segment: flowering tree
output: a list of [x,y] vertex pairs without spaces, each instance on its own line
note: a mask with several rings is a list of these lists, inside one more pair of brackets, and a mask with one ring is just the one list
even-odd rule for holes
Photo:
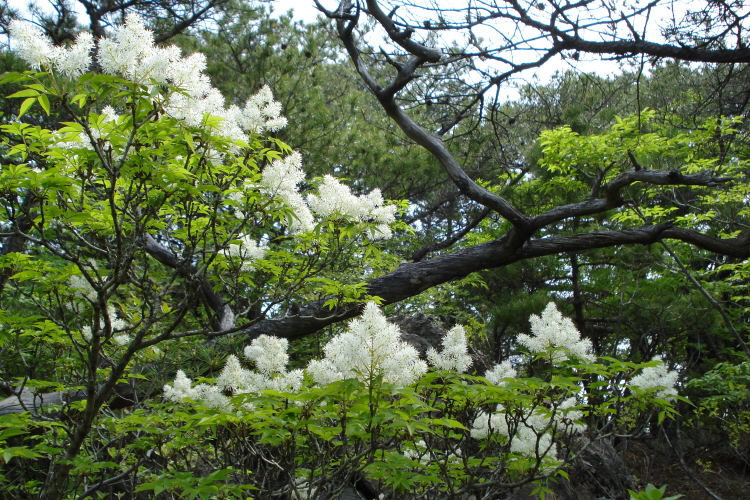
[[[205,59],[200,53],[182,58],[179,49],[155,47],[151,33],[137,16],[128,16],[125,23],[96,44],[96,62],[102,73],[89,73],[94,38],[83,32],[69,48],[54,45],[29,23],[13,22],[10,28],[13,44],[35,72],[5,75],[1,83],[23,84],[24,88],[10,97],[22,99],[18,120],[2,125],[7,162],[0,176],[7,241],[3,248],[3,342],[15,345],[4,366],[18,380],[14,387],[18,408],[39,419],[48,404],[82,401],[70,408],[78,414],[65,425],[66,438],[58,443],[49,474],[40,489],[39,498],[61,498],[71,485],[71,471],[82,465],[75,461],[88,446],[92,427],[123,380],[135,376],[134,363],[158,360],[171,341],[226,335],[247,328],[271,311],[299,296],[322,297],[332,315],[338,304],[366,297],[356,272],[331,281],[330,273],[373,255],[372,241],[390,237],[397,206],[385,204],[378,190],[357,197],[331,176],[323,179],[316,194],[303,195],[298,188],[305,180],[300,156],[281,142],[262,135],[285,126],[286,121],[267,87],[240,106],[227,106],[203,73]],[[60,122],[54,129],[30,125],[20,120],[35,105]],[[28,246],[25,253],[10,252],[15,240]],[[41,395],[57,388],[57,401]]]

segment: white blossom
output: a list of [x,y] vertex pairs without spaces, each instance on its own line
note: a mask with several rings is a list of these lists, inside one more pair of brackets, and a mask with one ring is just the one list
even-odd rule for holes
[[263,86],[257,93],[249,98],[239,116],[238,120],[243,129],[250,133],[261,134],[267,131],[277,131],[285,127],[287,123],[286,118],[280,116],[281,110],[281,104],[274,100],[269,86]]
[[221,389],[236,392],[247,385],[247,371],[243,369],[237,357],[233,355],[229,355],[226,361],[223,369],[216,381],[217,386]]
[[107,314],[110,320],[110,323],[113,331],[116,330],[125,330],[128,326],[127,322],[119,317],[114,306],[110,303],[107,308]]
[[172,386],[164,385],[164,397],[169,400],[179,402],[188,397],[214,408],[229,408],[231,404],[230,399],[223,394],[229,393],[234,396],[242,394],[255,394],[268,390],[291,392],[299,390],[302,384],[304,375],[302,370],[286,371],[288,356],[286,352],[288,340],[262,335],[254,340],[245,350],[245,356],[254,361],[259,371],[248,370],[242,367],[238,358],[231,354],[227,359],[224,367],[216,380],[215,385],[201,384],[193,388],[190,381],[182,371],[178,373]]
[[496,386],[503,386],[507,383],[502,379],[516,378],[517,372],[513,367],[510,360],[506,360],[499,364],[496,364],[492,369],[487,371],[484,376],[490,383]]
[[472,362],[471,356],[467,353],[468,349],[466,336],[463,326],[457,325],[446,333],[442,341],[443,350],[439,353],[435,348],[430,348],[427,352],[428,361],[437,369],[455,371],[459,373],[463,373],[468,369]]
[[21,59],[25,60],[33,69],[39,70],[44,66],[51,66],[57,54],[55,48],[47,36],[39,28],[28,22],[13,20],[9,26],[9,30],[11,39],[15,46],[15,51]]
[[411,384],[427,371],[427,364],[420,359],[417,350],[412,346],[400,340],[401,333],[398,327],[388,321],[377,306],[372,302],[367,304],[361,317],[350,322],[348,329],[328,342],[324,348],[325,356],[323,360],[310,362],[306,370],[318,384],[323,385],[338,380],[356,378],[367,384],[379,377],[385,382],[403,386]]
[[97,293],[91,284],[81,275],[73,275],[68,280],[69,287],[73,290],[76,295],[86,298],[91,301],[97,301]]
[[[263,367],[260,373],[242,368],[237,358],[233,354],[229,356],[224,368],[216,380],[217,386],[223,391],[228,391],[235,395],[240,394],[253,394],[266,390],[289,391],[296,391],[301,387],[303,376],[302,370],[286,371],[286,362],[288,358],[286,351],[287,343],[275,338],[262,335],[251,343],[249,352],[256,364]],[[260,352],[264,346],[268,347],[273,351],[267,354]],[[283,359],[284,363],[280,364]]]
[[568,353],[582,360],[590,362],[594,362],[597,358],[591,354],[592,346],[590,340],[581,338],[579,333],[571,319],[562,316],[554,303],[550,301],[541,316],[531,315],[530,319],[532,335],[519,334],[517,338],[518,342],[526,347],[531,353],[543,353],[551,349],[565,349],[567,353],[557,350],[552,353],[550,361],[554,363],[568,359]]
[[287,206],[291,208],[294,213],[286,218],[286,222],[292,234],[299,234],[311,231],[315,228],[315,221],[313,215],[305,203],[301,195],[296,193],[288,193],[283,199]]
[[93,338],[92,330],[90,326],[86,325],[84,325],[81,329],[81,334],[83,339],[87,342],[91,342]]
[[241,242],[240,244],[230,244],[227,249],[222,252],[225,257],[233,258],[239,258],[242,263],[242,271],[250,271],[255,270],[251,263],[256,260],[262,259],[265,255],[268,249],[267,245],[262,245],[252,239],[250,235],[246,235],[239,238]]
[[350,188],[330,175],[326,175],[318,190],[318,194],[311,194],[307,196],[307,203],[315,214],[322,217],[330,217],[336,215],[348,217],[360,222],[373,222],[378,225],[371,232],[371,239],[375,240],[382,239],[389,239],[392,233],[388,225],[394,221],[397,209],[396,205],[385,205],[380,189],[375,189],[365,195],[358,196],[353,194]]
[[502,405],[498,405],[496,411],[496,412],[489,414],[483,411],[480,411],[474,420],[470,432],[471,437],[479,440],[488,438],[491,432],[498,432],[498,430],[504,430],[501,435],[507,436],[507,424],[505,419],[505,415],[501,412],[503,408]]
[[[549,431],[551,429],[550,420],[535,412],[525,415],[508,414],[507,410],[501,405],[497,405],[496,411],[491,414],[480,412],[473,423],[470,435],[476,439],[486,439],[492,434],[503,436],[510,442],[510,452],[516,452],[530,458],[545,457],[549,454],[556,456],[556,451],[552,444],[552,436]],[[511,437],[511,428],[515,428],[515,431]]]
[[101,114],[104,115],[104,123],[110,123],[118,121],[119,116],[113,107],[108,105],[103,108]]
[[297,185],[304,181],[305,175],[302,169],[302,158],[299,152],[294,152],[281,159],[276,159],[268,166],[263,170],[262,175],[261,185],[266,193],[272,196],[278,195],[282,196],[287,193],[297,193]]
[[225,410],[229,409],[231,405],[229,398],[223,395],[216,386],[210,386],[206,384],[200,384],[197,388],[198,398],[203,404],[210,408],[213,408]]
[[205,384],[200,384],[192,388],[192,382],[185,374],[182,370],[179,370],[172,385],[167,384],[163,386],[163,395],[166,400],[181,403],[186,398],[201,402],[210,408],[227,409],[230,405],[229,399],[223,395],[218,387]]
[[337,381],[346,379],[346,375],[337,369],[336,365],[329,359],[324,358],[320,360],[311,360],[308,364],[305,370],[319,386],[324,386]]
[[[153,36],[152,32],[146,28],[140,16],[130,13],[126,15],[124,24],[113,27],[113,36],[99,40],[98,57],[99,63],[105,73],[115,75],[120,75],[132,81],[139,83],[146,83],[152,78],[163,83],[163,79],[158,78],[162,75],[156,60],[156,56],[162,56],[167,54],[154,47]],[[161,61],[161,67],[165,67],[169,64],[168,60]]]
[[[235,106],[226,107],[224,99],[220,92],[212,86],[205,72],[206,60],[204,55],[198,53],[183,58],[177,46],[159,47],[154,44],[153,34],[138,15],[130,13],[126,15],[124,24],[112,27],[111,37],[99,39],[97,53],[98,61],[104,73],[121,76],[133,82],[149,86],[160,85],[162,107],[166,114],[192,127],[205,126],[206,115],[221,118],[216,126],[216,133],[234,142],[247,142],[247,133],[258,134],[283,128],[287,122],[281,115],[281,104],[274,100],[270,89],[266,86],[248,100],[243,108]],[[90,33],[80,33],[70,48],[56,47],[40,29],[29,23],[13,20],[9,28],[17,53],[35,69],[54,67],[61,73],[75,78],[87,71],[91,63],[91,51],[95,41]],[[166,90],[165,84],[181,90],[177,93],[171,88]],[[216,153],[219,161],[223,155]]]
[[560,433],[570,434],[582,432],[584,428],[578,422],[583,416],[582,411],[574,409],[577,404],[577,399],[572,396],[560,402],[555,408],[538,407],[526,412],[510,411],[499,403],[494,413],[479,412],[473,423],[470,432],[471,437],[475,439],[487,439],[491,434],[502,436],[510,442],[509,451],[532,459],[541,458],[544,463],[543,467],[553,467],[557,465],[555,461],[557,456],[556,449],[553,443],[553,437]]
[[56,47],[54,54],[54,62],[55,66],[60,72],[73,78],[75,78],[87,72],[91,64],[91,51],[94,47],[94,40],[92,35],[86,32],[82,32],[77,35],[75,43],[68,49],[61,47]]
[[165,399],[172,401],[178,402],[187,397],[195,399],[196,393],[192,387],[192,383],[182,370],[178,370],[172,386],[167,384],[163,386],[163,394]]
[[115,343],[119,346],[125,346],[129,344],[131,340],[131,339],[130,335],[126,334],[118,334],[120,335],[116,335],[112,338]]
[[633,377],[628,384],[628,386],[637,388],[638,391],[648,391],[656,389],[654,396],[661,399],[672,399],[678,394],[675,388],[679,374],[675,371],[668,370],[666,365],[658,355],[651,360],[661,362],[656,366],[644,368],[641,373]]
[[558,406],[555,415],[556,421],[565,425],[568,433],[578,433],[583,432],[584,426],[577,422],[583,419],[583,413],[581,410],[573,409],[579,403],[576,397],[572,396],[562,401]]
[[254,362],[257,369],[262,373],[269,376],[278,373],[284,373],[290,358],[287,353],[288,345],[287,339],[265,335],[261,335],[253,340],[249,346],[245,347],[244,354],[247,358]]
[[518,422],[516,428],[516,432],[512,438],[511,443],[510,451],[518,453],[530,458],[545,457],[556,458],[557,455],[556,450],[552,443],[552,436],[549,431],[550,421],[535,413],[533,413],[526,418]]
[[276,198],[292,209],[293,214],[287,217],[286,223],[292,233],[297,234],[312,230],[315,225],[314,218],[303,197],[299,194],[297,186],[304,181],[305,175],[302,169],[302,158],[298,152],[294,152],[281,159],[275,160],[262,171],[261,186],[262,191],[272,198]]
[[370,239],[374,241],[383,240],[387,240],[392,237],[393,233],[388,224],[379,224],[370,230]]
[[203,72],[206,68],[206,58],[204,54],[198,52],[175,60],[171,62],[170,71],[170,77],[172,85],[187,91],[193,98],[201,98],[210,90],[211,86],[209,79]]
[[319,187],[317,195],[312,194],[307,197],[308,203],[313,212],[322,217],[328,217],[334,215],[348,216],[356,220],[363,220],[367,218],[370,212],[374,207],[369,197],[365,196],[358,197],[352,193],[349,187],[341,183],[331,175],[325,175],[323,182]]

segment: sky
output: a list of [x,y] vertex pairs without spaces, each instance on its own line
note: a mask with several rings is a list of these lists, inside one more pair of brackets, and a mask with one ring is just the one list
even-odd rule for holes
[[[316,18],[320,13],[314,5],[313,0],[275,0],[272,2],[275,14],[280,14],[285,13],[291,9],[294,10],[294,16],[295,20],[301,20],[307,22],[315,21]],[[324,0],[323,4],[325,7],[326,3]]]
[[[308,23],[316,20],[317,16],[322,16],[315,6],[313,0],[256,0],[260,3],[269,3],[273,5],[275,15],[285,14],[292,8],[294,19]],[[555,72],[573,69],[574,62],[569,59],[555,58],[540,68],[525,72],[520,75],[523,80],[535,79],[540,83],[548,82]],[[575,64],[575,69],[579,71],[594,73],[601,75],[609,75],[621,73],[619,63],[612,61],[603,61],[599,59],[587,61],[583,58]],[[518,94],[513,86],[504,86],[502,98],[510,100],[517,98]],[[338,0],[319,0],[324,7],[333,10],[338,6]],[[454,4],[454,2],[443,0],[448,5]]]

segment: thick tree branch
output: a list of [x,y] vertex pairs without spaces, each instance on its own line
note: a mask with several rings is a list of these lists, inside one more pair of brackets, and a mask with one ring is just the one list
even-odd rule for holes
[[[368,283],[368,294],[381,297],[386,305],[407,299],[435,286],[454,280],[463,278],[474,272],[505,266],[521,260],[562,253],[636,244],[647,245],[656,243],[663,239],[673,239],[689,243],[706,250],[740,258],[750,257],[750,233],[731,239],[713,238],[687,229],[677,228],[668,223],[617,231],[605,231],[529,240],[524,243],[510,234],[494,241],[459,250],[421,262],[403,264],[390,273],[372,280]],[[265,334],[294,339],[309,335],[326,326],[358,315],[362,306],[358,304],[345,305],[332,311],[323,306],[324,299],[303,306],[298,315],[282,317],[261,321],[237,334],[246,336],[248,342],[259,335]]]
[[390,16],[386,15],[382,10],[376,0],[367,0],[367,7],[369,12],[387,32],[391,40],[392,40],[407,51],[416,57],[428,62],[439,62],[442,56],[442,50],[431,48],[415,42],[410,37],[412,32],[410,29],[400,30],[394,23]]
[[750,48],[726,49],[708,49],[697,47],[679,46],[649,42],[643,40],[631,41],[619,41],[599,42],[584,40],[580,38],[563,34],[557,34],[558,38],[555,44],[556,48],[566,50],[575,50],[595,54],[633,55],[644,54],[648,56],[695,62],[716,63],[745,63],[750,62]]
[[[418,59],[411,59],[409,65],[400,70],[393,84],[385,91],[371,76],[356,45],[353,34],[357,19],[347,22],[339,16],[329,13],[332,17],[337,17],[338,34],[358,72],[370,90],[378,99],[388,115],[392,118],[408,137],[429,151],[441,164],[450,178],[463,194],[480,204],[490,208],[509,221],[522,233],[528,232],[529,219],[502,197],[484,188],[471,179],[452,155],[439,136],[428,132],[411,119],[398,105],[395,100],[395,90],[411,77],[411,73],[419,66],[419,51],[415,54]],[[344,0],[337,12],[349,12],[351,5],[350,0]]]
[[716,177],[711,171],[706,170],[693,174],[684,175],[676,171],[652,170],[641,169],[623,172],[601,188],[604,192],[604,198],[594,198],[581,202],[556,207],[534,218],[531,222],[532,227],[536,230],[558,221],[573,217],[591,215],[604,212],[623,205],[624,201],[620,195],[621,190],[637,182],[641,182],[654,185],[697,186],[714,187],[732,180],[728,177]]

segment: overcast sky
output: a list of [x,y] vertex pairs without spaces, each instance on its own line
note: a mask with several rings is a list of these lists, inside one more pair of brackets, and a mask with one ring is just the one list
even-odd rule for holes
[[[263,3],[272,3],[275,15],[281,15],[292,9],[294,14],[294,19],[312,23],[318,15],[322,15],[316,8],[313,0],[257,0]],[[522,73],[520,80],[528,80],[536,76],[540,82],[546,82],[557,71],[564,71],[572,68],[573,61],[556,57],[540,68]],[[613,61],[603,61],[599,59],[588,61],[583,59],[575,64],[578,71],[592,72],[604,75],[619,73],[619,64]],[[506,86],[500,98],[513,99],[518,95],[513,86]],[[338,6],[338,0],[319,0],[324,7],[333,10]],[[370,43],[378,43],[373,39]]]
[[[315,8],[313,0],[275,0],[272,2],[275,14],[280,14],[285,13],[291,9],[294,11],[294,16],[295,20],[301,20],[307,22],[311,22],[315,21],[317,15],[321,13]],[[324,7],[326,4],[324,1],[323,3]]]

